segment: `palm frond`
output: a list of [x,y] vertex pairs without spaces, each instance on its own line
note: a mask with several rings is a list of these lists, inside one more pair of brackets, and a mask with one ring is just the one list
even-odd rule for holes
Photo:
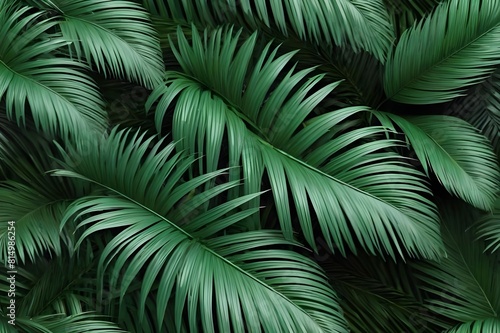
[[401,36],[404,31],[412,26],[416,22],[432,11],[442,0],[384,0],[388,12],[397,37]]
[[[448,256],[439,262],[424,262],[412,264],[422,285],[422,289],[433,295],[426,303],[431,311],[457,324],[479,321],[473,325],[480,328],[482,319],[497,319],[500,312],[500,287],[496,277],[500,276],[500,268],[497,256],[484,253],[485,247],[483,243],[475,240],[475,232],[469,228],[475,219],[477,214],[467,206],[453,200],[440,205],[443,219],[442,232]],[[459,332],[467,331],[461,328]]]
[[383,99],[382,76],[383,72],[381,63],[374,57],[368,53],[364,52],[360,52],[356,53],[348,47],[338,47],[322,45],[318,47],[306,45],[302,42],[294,38],[287,38],[282,40],[277,40],[281,43],[280,48],[280,53],[297,52],[293,59],[298,60],[297,69],[306,69],[317,66],[316,72],[325,74],[325,80],[332,82],[342,81],[335,90],[333,98],[337,104],[343,107],[360,105],[376,107]]
[[50,137],[34,131],[33,121],[27,121],[27,129],[21,129],[11,122],[4,122],[6,115],[0,116],[0,167],[10,171],[6,176],[6,180],[0,181],[0,222],[0,246],[4,246],[0,252],[0,262],[4,262],[7,257],[8,228],[7,221],[15,221],[17,254],[19,262],[33,261],[39,256],[46,254],[60,256],[62,244],[71,247],[74,237],[70,229],[59,230],[60,221],[66,208],[73,198],[86,194],[89,190],[88,185],[76,182],[72,180],[50,177],[46,172],[56,167],[56,163],[50,158],[57,155],[57,151],[51,143]]
[[395,124],[402,130],[428,176],[432,170],[441,184],[451,193],[459,197],[478,208],[485,210],[490,210],[497,195],[500,182],[500,173],[496,157],[488,141],[473,127],[465,121],[455,117],[436,115],[403,118],[393,114],[374,111],[374,115],[387,127],[392,131],[396,131]]
[[141,6],[129,1],[121,0],[108,1],[104,0],[73,1],[69,0],[31,0],[31,2],[43,9],[49,10],[58,14],[57,23],[61,30],[64,40],[70,43],[71,50],[75,52],[77,60],[84,59],[101,73],[141,84],[148,88],[152,89],[161,82],[164,69],[158,36],[147,13]]
[[[51,201],[46,197],[34,191],[29,186],[14,182],[8,182],[0,184],[0,204],[3,208],[0,212],[0,220],[3,221],[15,221],[16,247],[16,253],[20,262],[33,261],[39,256],[47,252],[56,255],[60,255],[61,251],[61,242],[67,242],[71,240],[71,234],[66,231],[62,234],[59,229],[59,225],[65,210],[69,203],[64,201]],[[0,245],[3,249],[0,253],[0,262],[5,262],[7,257],[9,226],[6,222],[3,222],[0,227]]]
[[455,327],[444,332],[447,333],[472,333],[476,332],[487,333],[500,333],[500,320],[495,318],[496,319],[488,318],[490,319],[479,320],[462,324]]
[[330,278],[333,287],[338,293],[341,300],[340,304],[345,312],[345,316],[353,333],[377,332],[394,333],[406,332],[411,333],[434,332],[435,320],[424,306],[422,293],[418,290],[418,282],[413,275],[411,268],[402,262],[384,261],[376,257],[362,254],[345,258],[332,256],[326,261],[319,262]]
[[495,0],[478,1],[474,0],[452,0],[442,3],[428,16],[423,19],[417,24],[403,33],[393,53],[387,62],[385,74],[384,87],[388,98],[394,101],[409,104],[431,104],[449,101],[464,94],[466,87],[480,82],[488,77],[500,62],[500,50],[496,42],[500,36],[500,3]]
[[500,250],[500,200],[498,197],[495,202],[493,211],[479,219],[477,223],[477,233],[480,238],[484,239],[487,245],[485,250],[489,250],[493,252]]
[[15,332],[20,332],[16,329],[20,329],[25,333],[128,333],[111,322],[107,321],[103,318],[90,313],[84,313],[70,316],[56,315],[50,315],[34,317],[31,318],[25,317],[16,318],[16,327],[0,320],[0,328],[2,328],[2,332],[10,333],[13,328]]
[[[243,204],[260,194],[247,195],[212,208],[201,210],[197,216],[186,225],[167,217],[176,215],[177,203],[189,193],[221,173],[217,171],[182,182],[182,177],[194,158],[184,158],[179,154],[172,155],[175,147],[172,143],[161,149],[162,140],[148,151],[148,146],[152,139],[138,134],[113,130],[106,141],[96,146],[86,159],[72,169],[55,171],[55,175],[77,178],[97,183],[110,193],[84,197],[75,201],[67,211],[65,221],[80,217],[79,225],[85,228],[80,242],[95,232],[119,228],[117,235],[106,245],[98,265],[101,279],[105,271],[111,270],[111,286],[117,287],[124,296],[131,282],[143,271],[141,298],[142,310],[155,281],[159,281],[156,320],[160,332],[168,301],[174,299],[176,328],[181,329],[184,313],[191,332],[201,327],[206,332],[222,331],[259,332],[263,329],[272,332],[304,331],[311,332],[346,332],[341,312],[333,292],[319,267],[312,261],[292,251],[280,248],[298,244],[283,239],[279,232],[265,230],[235,234],[220,233],[227,227],[254,213],[259,209],[239,209]],[[234,186],[234,182],[216,186],[193,198],[198,203],[189,205],[194,211],[220,192]]]
[[[88,309],[94,310],[97,292],[95,274],[95,260],[91,248],[85,246],[87,253],[70,257],[66,252],[57,257],[53,257],[50,261],[42,257],[38,257],[36,261],[28,264],[17,263],[15,277],[15,304],[16,308],[15,319],[15,327],[24,332],[95,332],[122,332],[115,323],[103,320],[108,318],[88,313]],[[2,272],[0,286],[2,293],[0,300],[2,311],[0,311],[0,327],[11,319],[4,310],[10,302],[10,298],[7,297],[9,289],[9,272]]]
[[241,0],[237,2],[224,2],[188,1],[182,2],[151,0],[143,0],[144,5],[153,13],[164,17],[181,18],[186,22],[199,22],[205,26],[215,26],[225,21],[233,22],[238,19],[243,24],[248,24],[252,31],[262,26],[277,29],[286,36],[293,34],[298,36],[301,40],[311,42],[317,45],[324,44],[342,46],[349,44],[356,52],[364,50],[372,54],[379,60],[384,62],[390,49],[394,36],[387,12],[382,0],[341,0],[337,1],[319,0],[291,0],[270,2],[266,0]]
[[50,33],[56,23],[53,19],[44,19],[42,13],[30,13],[30,7],[12,4],[0,7],[0,34],[4,40],[0,46],[0,98],[5,99],[7,116],[21,126],[25,124],[28,106],[37,129],[50,133],[60,134],[65,137],[70,134],[74,136],[92,133],[96,131],[102,132],[106,125],[106,117],[104,111],[104,104],[93,80],[81,71],[88,67],[75,61],[52,54],[67,44],[60,35]]
[[446,110],[445,113],[459,117],[465,120],[481,131],[491,142],[499,159],[500,157],[500,69],[497,69],[487,80],[469,89],[465,97],[456,99]]
[[[178,49],[173,49],[185,73],[168,73],[167,84],[151,93],[148,108],[158,99],[155,118],[159,132],[169,106],[176,97],[173,130],[174,139],[179,140],[180,149],[205,154],[208,172],[216,170],[225,131],[227,131],[230,167],[242,166],[245,194],[260,191],[264,170],[269,178],[282,230],[287,238],[291,239],[293,232],[290,204],[293,200],[305,239],[311,246],[315,246],[312,209],[319,220],[319,229],[331,248],[345,252],[344,241],[352,251],[356,251],[355,240],[370,253],[404,254],[403,248],[412,255],[440,256],[440,241],[433,204],[425,197],[429,192],[420,174],[386,148],[401,144],[393,140],[372,140],[383,133],[383,127],[351,128],[342,122],[366,110],[361,107],[346,108],[309,119],[313,110],[339,83],[319,86],[322,76],[315,76],[302,83],[312,68],[294,73],[293,68],[284,75],[286,79],[278,82],[279,73],[287,66],[292,53],[275,58],[277,50],[271,51],[268,45],[253,67],[250,62],[256,34],[235,52],[238,37],[218,31],[204,42],[194,29],[192,47],[180,32]],[[241,177],[238,169],[231,169],[229,175],[232,181]],[[352,143],[359,143],[358,147],[347,149]],[[393,179],[389,187],[385,179]],[[257,208],[259,200],[251,203]]]

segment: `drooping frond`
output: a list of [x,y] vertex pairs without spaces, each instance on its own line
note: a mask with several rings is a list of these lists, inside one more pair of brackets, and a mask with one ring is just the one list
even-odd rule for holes
[[455,323],[466,323],[462,328],[451,332],[477,332],[464,329],[466,327],[480,327],[485,320],[485,328],[492,327],[493,323],[498,328],[498,320],[500,312],[500,285],[497,280],[500,275],[499,256],[484,254],[485,247],[483,242],[475,240],[476,236],[471,226],[477,215],[469,206],[460,204],[456,199],[441,203],[442,227],[442,233],[446,245],[447,257],[442,259],[438,262],[423,262],[411,264],[417,272],[417,276],[422,284],[421,288],[434,296],[426,301],[428,308],[434,313]]
[[52,19],[44,19],[42,13],[30,13],[30,7],[20,6],[12,4],[0,7],[0,35],[2,39],[0,46],[0,99],[5,99],[6,111],[9,118],[15,120],[20,127],[25,124],[27,113],[30,112],[38,129],[50,133],[66,136],[88,135],[96,131],[102,132],[106,125],[106,117],[103,110],[104,104],[93,80],[82,71],[88,67],[81,63],[53,54],[67,43],[60,35],[51,33],[56,22]]
[[[67,252],[57,257],[52,257],[50,261],[40,257],[33,263],[24,264],[16,262],[15,274],[2,269],[0,287],[2,294],[0,298],[0,332],[9,332],[8,326],[16,328],[15,332],[42,332],[46,333],[83,332],[125,332],[107,318],[103,316],[89,313],[89,308],[93,310],[96,303],[96,288],[94,258],[87,247],[85,255],[69,257]],[[15,299],[15,326],[7,323],[13,317],[5,316],[9,311],[6,307],[11,303],[11,299]],[[12,274],[14,274],[15,284],[15,295],[8,294],[12,280]]]
[[[380,127],[352,128],[345,120],[356,116],[366,109],[361,107],[346,108],[309,119],[313,110],[339,83],[320,86],[321,75],[303,81],[312,68],[294,73],[293,69],[284,73],[285,80],[277,80],[280,73],[292,57],[290,53],[279,57],[267,46],[255,65],[251,65],[251,57],[257,35],[249,39],[236,51],[238,38],[220,30],[203,41],[194,29],[191,47],[181,32],[179,38],[179,50],[173,49],[185,73],[167,73],[167,84],[152,93],[149,106],[158,99],[155,118],[159,132],[169,106],[176,98],[173,128],[174,139],[179,140],[179,148],[192,152],[199,152],[206,156],[208,171],[214,171],[221,155],[221,143],[226,130],[229,149],[229,167],[242,166],[245,194],[260,191],[263,172],[268,175],[282,229],[287,238],[292,238],[293,229],[290,209],[292,201],[300,222],[300,228],[309,244],[315,247],[315,228],[311,220],[315,214],[318,219],[320,232],[326,239],[331,249],[337,248],[344,252],[344,241],[351,250],[356,251],[355,240],[370,253],[388,253],[393,256],[406,250],[412,255],[435,257],[440,254],[440,243],[433,204],[424,196],[429,192],[421,175],[398,157],[385,149],[401,143],[393,140],[375,139],[385,131]],[[229,171],[231,180],[240,179],[239,169]],[[393,179],[388,187],[384,179]],[[360,146],[348,149],[355,142]]]
[[458,325],[455,327],[444,332],[447,333],[473,333],[477,332],[484,333],[500,333],[500,321],[498,318],[492,319],[494,318],[488,318],[490,319],[479,320],[465,323]]
[[[221,193],[235,186],[234,182],[213,186],[185,201],[186,196],[221,173],[217,171],[184,181],[183,176],[194,160],[174,153],[174,144],[163,146],[164,140],[150,147],[153,138],[114,129],[107,140],[95,146],[85,160],[72,168],[56,171],[55,175],[75,178],[92,182],[102,187],[106,192],[77,199],[66,212],[65,222],[75,219],[84,230],[80,243],[96,232],[118,228],[116,235],[106,246],[100,258],[98,276],[102,279],[104,272],[111,272],[110,284],[124,296],[133,280],[141,273],[143,280],[141,294],[140,321],[146,300],[152,290],[158,290],[156,309],[156,330],[160,332],[168,303],[172,298],[175,309],[174,325],[179,330],[185,323],[192,332],[201,327],[204,332],[259,332],[263,330],[271,332],[347,332],[336,298],[319,266],[312,261],[290,250],[282,249],[297,244],[283,239],[278,231],[264,230],[234,234],[221,232],[226,228],[257,212],[259,208],[241,209],[242,205],[260,194],[250,194],[214,207],[205,208],[204,204]],[[186,223],[179,216],[196,210],[196,217]],[[183,200],[182,208],[177,204]]]
[[15,221],[17,260],[22,263],[28,260],[34,261],[39,256],[48,254],[57,256],[61,254],[61,244],[69,246],[73,241],[72,231],[68,229],[60,230],[59,226],[65,209],[73,198],[87,193],[88,185],[49,176],[47,172],[57,166],[51,156],[57,156],[57,152],[50,141],[50,136],[34,131],[33,121],[27,121],[27,129],[21,129],[11,122],[6,121],[5,115],[0,115],[0,168],[8,170],[5,180],[0,180],[0,222],[0,247],[0,262],[7,259],[8,229],[7,221]]
[[30,0],[41,8],[56,12],[60,15],[57,19],[63,38],[70,44],[78,59],[84,59],[102,73],[141,84],[148,88],[152,89],[161,82],[164,70],[164,66],[157,33],[152,25],[148,14],[141,6],[127,0],[91,0],[83,1],[61,0]]
[[115,324],[106,320],[106,318],[89,313],[81,313],[81,314],[69,316],[57,315],[52,315],[32,317],[17,317],[15,321],[15,326],[10,324],[4,319],[0,321],[0,329],[5,333],[16,333],[20,332],[27,333],[129,333],[120,328]]
[[498,197],[495,202],[493,211],[482,217],[478,222],[477,232],[478,236],[484,240],[488,244],[485,250],[488,250],[494,252],[498,251],[500,248],[500,200]]
[[309,41],[317,45],[325,44],[341,46],[348,44],[356,51],[364,50],[372,54],[380,61],[384,62],[390,49],[394,36],[387,12],[382,0],[292,0],[276,1],[260,0],[218,1],[210,2],[199,0],[180,2],[176,1],[142,0],[146,7],[156,15],[178,19],[182,18],[187,22],[199,22],[205,25],[215,26],[219,23],[226,21],[233,21],[237,18],[250,26],[254,30],[262,26],[278,29],[285,36],[291,33],[296,34],[302,41]]
[[420,161],[426,173],[430,175],[431,171],[435,174],[440,182],[450,193],[459,197],[478,208],[485,210],[490,210],[497,195],[500,182],[500,174],[496,157],[489,143],[483,135],[479,134],[475,128],[465,121],[455,117],[437,115],[419,116],[404,118],[393,114],[374,111],[374,115],[387,127],[393,131],[397,130],[394,125],[398,126],[406,136],[417,157]]
[[469,89],[467,96],[455,100],[447,109],[445,113],[459,117],[465,120],[481,131],[490,141],[499,159],[500,159],[500,69],[497,69],[487,80]]
[[496,42],[500,37],[500,2],[493,0],[478,1],[474,0],[452,0],[441,3],[433,13],[405,32],[401,37],[393,53],[387,62],[385,74],[384,87],[388,98],[398,102],[410,104],[431,104],[449,101],[463,94],[468,86],[478,83],[488,77],[500,62],[500,44]]
[[388,12],[397,37],[401,36],[404,31],[412,26],[416,22],[432,11],[442,0],[384,0]]
[[362,254],[345,258],[332,256],[326,261],[320,260],[320,265],[324,268],[341,300],[340,304],[344,310],[351,332],[356,333],[374,332],[395,333],[406,332],[410,333],[433,332],[431,328],[437,328],[432,322],[438,320],[424,307],[422,294],[418,289],[418,284],[409,266],[401,262],[384,261],[376,257]]
[[[15,221],[13,226],[16,234],[16,253],[20,262],[26,262],[27,259],[34,261],[38,256],[42,255],[46,252],[58,255],[61,253],[61,241],[67,241],[63,236],[70,237],[65,233],[61,233],[59,229],[59,225],[65,210],[69,203],[62,200],[58,201],[51,201],[50,199],[35,191],[27,185],[22,184],[15,182],[0,183],[0,204],[2,208],[0,212],[0,221]],[[0,261],[5,262],[8,256],[7,252],[9,239],[9,226],[6,222],[2,222],[0,229],[0,245],[3,249],[0,253]]]

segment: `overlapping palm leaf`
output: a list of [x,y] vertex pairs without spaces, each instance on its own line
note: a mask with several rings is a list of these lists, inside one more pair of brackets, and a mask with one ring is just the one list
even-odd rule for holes
[[498,197],[494,204],[493,210],[487,214],[478,219],[477,224],[477,235],[487,243],[486,250],[494,252],[498,251],[500,248],[500,200]]
[[111,1],[103,0],[73,1],[69,0],[28,0],[32,3],[42,9],[48,10],[52,15],[56,14],[54,22],[58,24],[64,40],[68,42],[71,50],[77,59],[83,59],[101,73],[141,84],[150,89],[160,83],[164,70],[158,35],[151,23],[148,13],[140,6],[130,1],[122,0],[115,0]]
[[[304,82],[309,69],[294,73],[293,68],[285,71],[292,53],[278,57],[269,44],[253,66],[251,61],[256,35],[237,48],[238,38],[220,30],[204,40],[193,30],[192,47],[180,32],[178,49],[173,49],[185,73],[168,72],[166,85],[155,90],[151,95],[149,107],[157,100],[156,119],[159,130],[173,100],[176,98],[173,128],[174,139],[179,140],[181,149],[204,154],[208,171],[215,170],[219,160],[224,135],[226,131],[229,149],[229,167],[241,166],[245,193],[259,192],[264,171],[269,178],[282,230],[288,238],[292,237],[293,229],[290,209],[292,200],[299,218],[301,230],[309,244],[314,247],[313,213],[317,216],[321,232],[331,249],[345,250],[344,243],[355,252],[357,241],[369,252],[388,253],[393,256],[405,252],[431,258],[437,257],[441,253],[437,221],[433,204],[425,197],[429,192],[420,174],[395,155],[384,149],[399,144],[396,140],[374,139],[385,131],[380,127],[352,128],[347,120],[366,110],[360,107],[345,108],[308,119],[314,109],[338,84],[320,85],[321,76],[315,76]],[[232,169],[229,174],[232,180],[240,179],[239,169]],[[388,176],[392,181],[389,187],[385,182]],[[359,143],[357,147],[348,149],[352,143]]]
[[[49,261],[40,256],[34,263],[24,264],[17,262],[14,275],[15,283],[15,297],[7,297],[10,286],[9,278],[13,274],[2,270],[0,275],[1,279],[0,288],[3,294],[0,298],[1,312],[0,330],[4,332],[49,333],[82,332],[126,332],[110,321],[107,317],[90,312],[96,304],[95,269],[92,253],[86,253],[82,256],[70,257],[66,251]],[[11,319],[5,311],[11,299],[15,299],[15,325],[10,324],[6,321]]]
[[500,68],[494,71],[489,78],[480,84],[473,87],[467,91],[467,96],[455,100],[446,108],[445,113],[458,117],[465,120],[481,131],[490,141],[497,155],[500,156]]
[[9,119],[16,121],[18,125],[23,126],[28,116],[32,116],[38,129],[48,133],[59,134],[65,137],[70,135],[74,137],[95,132],[102,132],[106,125],[106,116],[104,111],[104,104],[94,82],[84,71],[88,67],[80,63],[55,54],[67,44],[61,36],[54,32],[55,20],[45,18],[41,12],[30,12],[31,8],[2,0],[0,4],[0,34],[3,38],[0,47],[0,98],[5,99],[6,111]]
[[500,3],[495,0],[478,1],[474,0],[451,0],[443,2],[435,8],[431,15],[425,17],[403,34],[386,64],[384,85],[387,96],[394,101],[409,104],[433,104],[449,101],[464,94],[468,86],[478,83],[487,78],[495,69],[500,62],[500,47],[497,41],[500,36]]
[[[84,194],[89,190],[87,185],[71,181],[51,177],[45,173],[56,166],[50,157],[55,156],[57,152],[50,142],[50,137],[34,131],[34,126],[32,120],[27,122],[28,129],[13,128],[11,123],[5,121],[4,115],[0,115],[0,168],[11,171],[6,180],[0,180],[0,221],[15,221],[16,245],[16,251],[18,262],[22,263],[28,260],[34,261],[45,254],[60,255],[62,243],[68,246],[73,242],[72,230],[67,229],[59,230],[59,225],[65,210],[73,198]],[[0,261],[7,260],[8,228],[8,223],[1,223],[0,228]]]
[[[100,258],[98,274],[100,278],[109,270],[111,287],[119,289],[123,297],[133,280],[140,274],[143,278],[139,319],[143,316],[144,305],[151,291],[158,290],[156,309],[156,329],[161,331],[168,302],[172,299],[175,310],[174,326],[179,329],[186,324],[192,333],[201,329],[205,332],[225,331],[252,332],[270,331],[275,332],[303,331],[312,332],[346,332],[340,309],[322,271],[314,262],[287,248],[298,244],[283,239],[279,232],[262,230],[235,234],[223,233],[224,229],[257,212],[259,208],[241,209],[241,205],[260,194],[250,194],[214,207],[205,208],[204,203],[237,184],[231,182],[215,186],[196,195],[179,207],[178,203],[187,195],[221,173],[216,171],[182,182],[183,176],[193,162],[193,158],[184,158],[181,153],[174,154],[174,144],[165,145],[164,139],[152,145],[154,137],[146,138],[144,134],[113,130],[108,139],[100,144],[77,166],[54,172],[56,176],[65,176],[89,181],[99,185],[108,192],[80,198],[67,210],[65,221],[76,220],[84,230],[80,241],[101,230],[117,229],[116,235],[106,246]],[[178,214],[188,214],[186,206],[193,210],[199,209],[197,216],[185,224]]]
[[418,284],[409,265],[402,262],[384,261],[377,257],[361,254],[355,257],[341,258],[332,255],[328,260],[319,262],[330,278],[335,289],[338,293],[350,328],[352,333],[377,332],[395,333],[406,332],[416,333],[433,332],[437,327],[431,322],[439,320],[424,307],[423,300],[423,294],[418,288]]
[[414,150],[426,173],[430,175],[431,171],[436,175],[440,183],[451,193],[480,209],[491,210],[499,189],[500,175],[496,157],[491,146],[485,137],[479,133],[475,128],[465,121],[455,117],[440,115],[418,116],[404,118],[393,114],[374,111],[373,113],[383,125],[393,131],[399,130],[395,125],[401,129]]
[[236,21],[248,26],[253,30],[263,27],[278,29],[283,35],[296,34],[301,40],[311,42],[317,45],[325,44],[343,46],[348,44],[356,51],[364,50],[370,53],[383,62],[386,58],[394,38],[392,27],[389,21],[389,17],[382,0],[340,0],[336,1],[324,0],[293,0],[275,1],[259,0],[255,1],[245,0],[221,2],[217,1],[211,2],[197,0],[180,2],[176,1],[143,0],[143,4],[154,14],[167,18],[183,18],[187,23],[195,22],[205,26],[210,26],[214,27],[226,21],[232,22]]
[[451,322],[454,329],[447,327],[452,332],[497,332],[500,328],[498,318],[500,310],[500,286],[497,279],[500,275],[499,256],[484,254],[485,244],[480,240],[476,240],[476,235],[472,226],[478,214],[467,205],[459,205],[457,200],[444,201],[440,206],[443,219],[442,230],[443,237],[446,245],[447,257],[438,262],[424,262],[411,264],[417,272],[417,276],[423,284],[421,288],[434,296],[425,302],[431,311]]

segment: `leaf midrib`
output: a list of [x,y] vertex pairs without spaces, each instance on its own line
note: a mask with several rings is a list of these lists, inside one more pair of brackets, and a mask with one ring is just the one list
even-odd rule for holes
[[[500,22],[494,26],[481,34],[469,42],[453,52],[449,55],[443,58],[432,66],[428,67],[417,76],[403,83],[399,89],[395,92],[389,96],[387,96],[385,100],[378,105],[376,109],[378,109],[389,100],[391,100],[396,96],[402,91],[408,88],[412,84],[417,81],[435,68],[440,66],[440,65],[472,45],[489,33],[500,26]],[[421,20],[428,19],[429,18],[425,18]]]
[[286,296],[271,287],[241,268],[208,247],[197,238],[193,236],[163,216],[153,210],[121,192],[96,180],[74,173],[85,180],[89,181],[109,190],[130,201],[155,216],[168,223],[191,240],[197,242],[202,248],[220,260],[262,286],[273,293],[278,295],[303,313],[308,318],[317,325],[319,329],[323,330],[320,326],[304,309],[297,305]]
[[[316,168],[272,145],[264,135],[264,140],[262,137],[251,131],[247,128],[249,134],[254,135],[256,139],[266,146],[270,147],[276,151],[281,155],[296,162],[322,176],[333,181],[371,198],[388,206],[411,221],[418,222],[409,217],[397,207],[390,203],[382,199],[362,190],[340,180]],[[178,73],[186,77],[187,77],[202,86],[207,88],[221,98],[223,102],[227,104],[229,110],[233,111],[239,119],[240,118],[244,123],[247,123],[256,129],[261,133],[260,129],[243,114],[239,107],[226,98],[221,93],[197,78],[185,73]],[[406,223],[406,225],[410,227],[415,233],[415,226],[411,223]]]
[[[73,20],[80,21],[93,26],[99,30],[102,30],[111,35],[122,43],[122,47],[124,45],[128,48],[126,49],[132,50],[135,54],[140,60],[142,62],[146,65],[146,67],[150,69],[149,67],[152,66],[138,51],[134,46],[115,33],[115,32],[96,23],[83,18],[70,15],[65,14],[67,13],[62,12],[63,16],[67,19],[71,19]],[[60,24],[64,22],[59,22],[59,24]],[[65,22],[69,22],[68,20]]]
[[470,268],[468,263],[464,256],[462,251],[460,250],[464,247],[460,247],[458,243],[454,237],[451,235],[453,235],[445,224],[443,224],[443,226],[446,230],[450,236],[450,239],[459,255],[462,262],[467,271],[481,292],[489,307],[492,312],[493,317],[497,317],[497,314],[492,304],[486,294],[483,288],[478,281]]
[[30,81],[36,85],[40,86],[46,90],[57,96],[64,101],[72,107],[68,108],[73,110],[76,114],[81,116],[81,114],[75,105],[65,97],[58,92],[55,91],[51,88],[45,85],[30,77],[20,73],[16,71],[9,66],[2,60],[0,58],[0,64],[3,64],[4,67],[15,75]]

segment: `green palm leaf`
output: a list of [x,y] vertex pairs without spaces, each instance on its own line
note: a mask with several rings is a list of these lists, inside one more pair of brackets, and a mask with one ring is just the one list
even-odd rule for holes
[[[173,49],[186,74],[169,72],[166,85],[155,90],[151,95],[148,107],[159,99],[155,114],[158,131],[172,101],[178,96],[174,114],[173,137],[181,142],[179,148],[207,155],[207,171],[216,171],[225,130],[227,132],[229,151],[229,166],[242,166],[245,194],[260,191],[262,178],[265,170],[269,178],[281,227],[287,238],[291,238],[293,231],[289,202],[293,201],[304,237],[311,246],[315,246],[313,210],[317,217],[320,231],[330,247],[345,252],[344,242],[355,252],[355,238],[365,250],[374,253],[403,254],[403,248],[414,256],[437,257],[440,252],[440,241],[433,204],[422,195],[429,191],[419,174],[395,155],[385,150],[400,143],[393,140],[372,140],[383,133],[382,127],[353,128],[345,121],[365,110],[359,106],[327,113],[304,122],[314,109],[339,83],[319,87],[320,76],[315,76],[301,84],[312,68],[295,73],[293,69],[286,73],[283,82],[276,79],[293,54],[288,54],[275,58],[276,50],[269,52],[269,44],[251,69],[250,60],[256,37],[252,36],[236,53],[237,37],[217,31],[209,41],[203,41],[193,29],[193,47],[189,45],[183,34],[179,33],[179,51]],[[241,177],[239,169],[233,169],[229,175],[232,181]],[[360,146],[342,151],[354,143]],[[256,198],[251,204],[256,207],[260,204]],[[393,179],[389,187],[385,179]]]
[[384,0],[392,22],[396,32],[396,36],[399,37],[407,29],[413,25],[417,21],[429,13],[442,1],[440,0]]
[[458,326],[446,331],[446,333],[473,333],[477,332],[484,333],[500,333],[500,319],[486,319],[484,320],[480,320],[462,324]]
[[447,108],[446,113],[452,115],[462,118],[478,129],[490,140],[497,155],[500,156],[500,69],[497,69],[489,78],[480,84],[475,86],[470,89],[465,97],[457,99]]
[[106,321],[101,318],[89,313],[84,313],[70,316],[56,315],[52,315],[33,317],[32,318],[24,317],[16,318],[16,326],[11,325],[5,320],[0,320],[0,329],[6,333],[14,333],[21,332],[17,329],[21,329],[23,333],[126,333],[128,332],[119,328],[116,324]]
[[0,245],[3,249],[0,253],[0,261],[5,263],[7,256],[9,226],[6,221],[15,221],[16,245],[16,253],[20,262],[24,262],[28,259],[34,261],[38,256],[42,255],[47,251],[56,255],[61,254],[61,240],[67,241],[67,239],[61,239],[61,236],[69,237],[68,233],[60,234],[59,225],[65,210],[69,203],[64,201],[53,201],[30,188],[29,186],[14,182],[6,182],[0,184],[0,204],[3,208],[0,212],[0,219],[2,223],[0,227]]
[[376,332],[395,333],[405,332],[414,333],[431,332],[431,322],[436,320],[424,306],[422,293],[417,288],[418,284],[412,273],[410,267],[402,262],[384,261],[376,257],[361,254],[344,258],[332,257],[326,262],[320,263],[331,279],[333,288],[338,292],[350,329],[354,333]]
[[37,128],[49,133],[59,133],[63,136],[87,134],[93,131],[102,131],[106,123],[106,118],[103,110],[104,104],[91,78],[80,71],[87,67],[73,60],[51,54],[66,45],[64,39],[57,35],[49,34],[56,22],[50,19],[44,19],[41,13],[28,13],[31,7],[23,7],[15,5],[6,5],[3,0],[0,4],[0,35],[4,37],[0,47],[0,98],[4,98],[6,105],[6,111],[9,119],[15,119],[18,125],[24,125],[27,117],[26,105],[28,106]]
[[403,34],[393,53],[387,62],[386,66],[384,86],[388,98],[398,102],[410,104],[431,104],[449,101],[456,97],[463,95],[466,87],[478,83],[486,78],[500,62],[500,50],[496,41],[500,38],[500,3],[495,0],[478,1],[474,0],[450,0],[439,5],[432,14],[426,17]]
[[489,143],[484,136],[478,133],[476,129],[466,122],[458,118],[438,115],[428,116],[419,116],[404,118],[388,113],[374,112],[375,116],[392,131],[396,131],[395,124],[402,130],[415,152],[428,176],[432,170],[442,185],[451,193],[479,208],[485,210],[490,210],[496,197],[499,185],[500,175],[496,157],[493,152]]
[[[480,321],[487,319],[497,319],[500,312],[500,286],[497,279],[500,274],[499,257],[494,255],[488,255],[484,253],[484,244],[475,240],[475,235],[469,224],[475,219],[475,213],[467,206],[461,205],[454,200],[441,204],[443,220],[442,231],[448,256],[439,262],[426,262],[411,264],[418,271],[417,275],[422,284],[422,289],[435,296],[427,301],[429,309],[437,314],[455,322],[464,323],[478,321],[474,326],[481,327]],[[461,328],[458,332],[470,332]]]
[[90,235],[101,230],[119,229],[115,237],[106,245],[98,265],[100,278],[105,271],[111,270],[111,286],[115,287],[119,278],[122,298],[132,281],[142,272],[144,277],[141,292],[141,310],[155,282],[159,280],[156,310],[157,330],[161,331],[168,301],[173,298],[175,309],[175,325],[178,330],[183,324],[183,313],[187,313],[187,323],[192,333],[201,329],[205,332],[227,331],[242,332],[285,332],[296,331],[319,332],[346,332],[340,309],[323,273],[315,263],[292,251],[278,248],[297,244],[281,238],[279,232],[265,230],[235,234],[224,234],[222,230],[257,212],[258,208],[238,209],[259,194],[247,195],[209,209],[204,209],[204,204],[223,191],[233,187],[235,183],[224,184],[213,187],[191,198],[196,203],[188,205],[192,210],[200,209],[196,217],[184,225],[171,218],[187,211],[177,205],[187,194],[219,175],[218,171],[182,182],[182,176],[193,162],[192,158],[185,159],[179,154],[172,155],[174,144],[163,146],[163,140],[148,149],[153,138],[146,139],[144,134],[131,135],[113,130],[107,141],[97,145],[87,158],[71,170],[58,170],[55,175],[72,177],[97,183],[110,193],[84,197],[75,201],[66,213],[65,222],[77,216],[80,227],[85,227],[80,243]]
[[88,192],[88,186],[69,180],[60,179],[46,175],[47,171],[54,168],[55,164],[50,157],[57,155],[47,136],[34,131],[33,121],[27,121],[27,129],[21,129],[9,122],[2,122],[6,119],[0,115],[0,166],[10,171],[5,180],[0,181],[0,241],[0,261],[4,262],[7,257],[8,228],[7,221],[15,221],[17,259],[21,262],[35,261],[37,257],[46,254],[59,256],[61,252],[61,244],[71,246],[74,237],[69,229],[59,230],[60,221],[66,208],[73,198]]
[[222,22],[235,22],[234,16],[238,17],[255,30],[261,26],[276,28],[286,36],[290,34],[296,35],[302,40],[309,41],[318,45],[324,44],[342,46],[348,43],[356,52],[364,50],[372,54],[381,61],[385,61],[394,37],[387,12],[382,0],[340,0],[336,1],[322,0],[288,0],[282,1],[252,0],[245,0],[221,2],[192,1],[184,2],[149,0],[143,0],[144,5],[155,14],[165,17],[182,18],[187,22],[200,22],[206,26],[214,26]]
[[71,44],[71,50],[74,50],[78,59],[84,59],[102,73],[135,82],[151,89],[161,82],[164,69],[158,36],[150,21],[149,17],[142,7],[130,1],[118,0],[111,1],[103,0],[87,0],[83,1],[61,0],[30,0],[41,8],[54,11],[62,16],[57,20],[64,39]]
[[490,250],[494,252],[500,249],[500,200],[498,197],[495,202],[493,211],[487,215],[483,216],[478,222],[477,232],[479,236],[485,240],[488,244],[485,250]]
[[0,332],[9,332],[7,325],[16,328],[21,332],[95,332],[125,332],[118,328],[116,324],[104,320],[103,316],[98,316],[86,312],[88,308],[92,308],[96,303],[95,260],[92,254],[92,248],[86,246],[87,253],[71,257],[65,252],[60,256],[54,257],[49,261],[39,256],[34,263],[23,264],[17,263],[15,278],[16,282],[15,299],[16,310],[15,327],[6,322],[11,319],[4,311],[11,300],[7,297],[9,287],[9,273],[4,270],[1,274],[0,288],[2,292],[0,299],[2,311],[0,311]]

